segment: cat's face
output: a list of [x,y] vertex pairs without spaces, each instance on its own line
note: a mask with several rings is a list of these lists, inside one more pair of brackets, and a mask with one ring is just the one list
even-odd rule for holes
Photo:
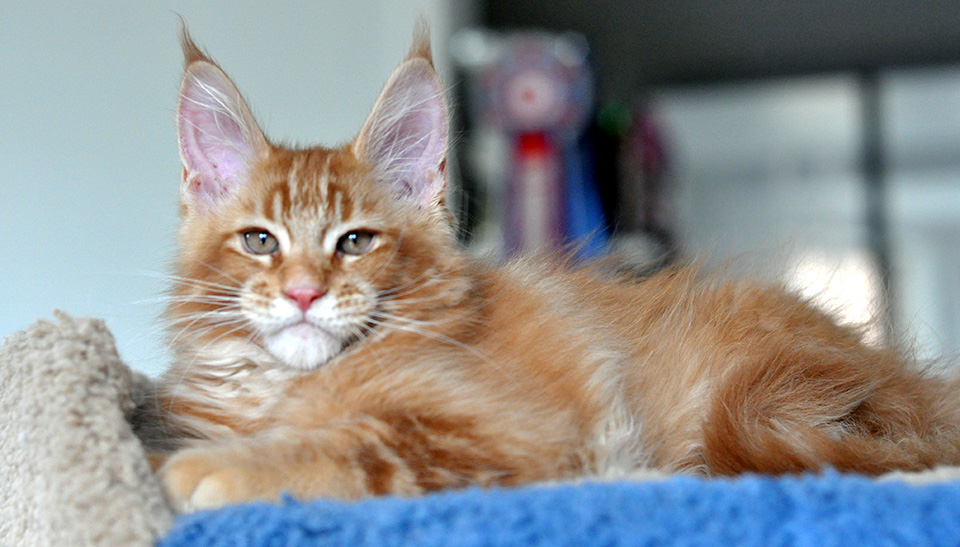
[[184,171],[180,261],[176,296],[170,310],[174,338],[201,350],[207,347],[265,351],[283,365],[302,370],[313,370],[391,321],[401,321],[415,303],[437,304],[444,295],[428,282],[453,267],[449,261],[455,247],[451,220],[445,205],[444,157],[446,141],[446,113],[438,80],[423,44],[395,71],[360,134],[352,143],[339,149],[290,150],[269,144],[226,75],[185,38],[186,67],[178,118]]

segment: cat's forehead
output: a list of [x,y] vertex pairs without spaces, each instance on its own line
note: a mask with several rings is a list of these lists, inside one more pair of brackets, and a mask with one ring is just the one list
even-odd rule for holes
[[257,208],[255,213],[271,221],[288,226],[349,223],[382,216],[386,213],[380,189],[371,184],[368,170],[350,155],[341,150],[315,149],[292,151],[280,150],[261,169],[261,183],[251,205]]

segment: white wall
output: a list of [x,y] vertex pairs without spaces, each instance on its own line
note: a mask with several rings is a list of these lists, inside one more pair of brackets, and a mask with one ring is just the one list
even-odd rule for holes
[[786,281],[794,286],[802,277],[814,281],[814,292],[854,319],[874,313],[891,322],[897,333],[919,357],[960,366],[960,100],[960,66],[910,70],[892,70],[881,75],[879,92],[888,189],[885,206],[889,224],[892,298],[889,317],[881,315],[876,263],[870,258],[866,220],[866,186],[861,163],[863,99],[858,79],[852,75],[821,76],[663,91],[655,97],[667,134],[677,189],[675,194],[680,239],[692,256],[708,255],[717,263],[740,259],[752,266],[769,265],[785,269]]
[[96,2],[7,2],[0,18],[0,307],[0,338],[60,308],[76,315],[103,317],[115,333],[122,356],[133,366],[153,374],[163,368],[166,357],[158,317],[162,307],[156,300],[168,285],[163,279],[174,251],[179,174],[174,112],[181,68],[177,13],[185,18],[193,35],[236,81],[266,131],[274,139],[303,144],[337,144],[354,136],[387,76],[408,49],[414,18],[422,12],[432,23],[435,50],[441,54],[443,38],[472,18],[469,2],[453,0],[318,0],[299,2],[208,1],[196,2],[103,0]]
[[860,104],[856,79],[848,76],[799,78],[664,91],[656,96],[654,106],[663,122],[676,187],[674,192],[679,238],[690,254],[723,266],[736,259],[749,263],[751,268],[770,267],[764,274],[778,274],[810,250],[843,252],[867,245],[865,187],[860,171]]
[[[866,324],[874,318],[887,319],[877,309],[883,305],[879,273],[869,249],[866,221],[866,185],[860,169],[862,107],[856,78],[838,75],[712,86],[698,89],[668,90],[658,95],[655,103],[666,128],[676,186],[675,195],[679,239],[689,255],[721,267],[744,269],[752,275],[776,278],[823,306],[845,323]],[[876,324],[866,334],[876,341],[884,332]]]

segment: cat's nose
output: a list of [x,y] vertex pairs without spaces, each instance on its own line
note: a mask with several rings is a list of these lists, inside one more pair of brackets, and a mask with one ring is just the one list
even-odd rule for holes
[[310,307],[314,301],[324,296],[325,292],[316,287],[294,287],[284,291],[285,296],[296,302],[299,308],[305,313]]

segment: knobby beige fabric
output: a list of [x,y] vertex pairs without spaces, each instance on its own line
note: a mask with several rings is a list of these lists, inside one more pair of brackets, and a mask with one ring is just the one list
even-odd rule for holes
[[172,516],[145,456],[144,449],[129,423],[135,408],[131,393],[135,390],[141,398],[149,396],[149,378],[133,375],[117,354],[112,335],[101,320],[71,318],[63,313],[56,313],[57,322],[39,321],[25,331],[9,336],[0,348],[0,546],[96,545],[113,546],[151,545],[172,525]]

